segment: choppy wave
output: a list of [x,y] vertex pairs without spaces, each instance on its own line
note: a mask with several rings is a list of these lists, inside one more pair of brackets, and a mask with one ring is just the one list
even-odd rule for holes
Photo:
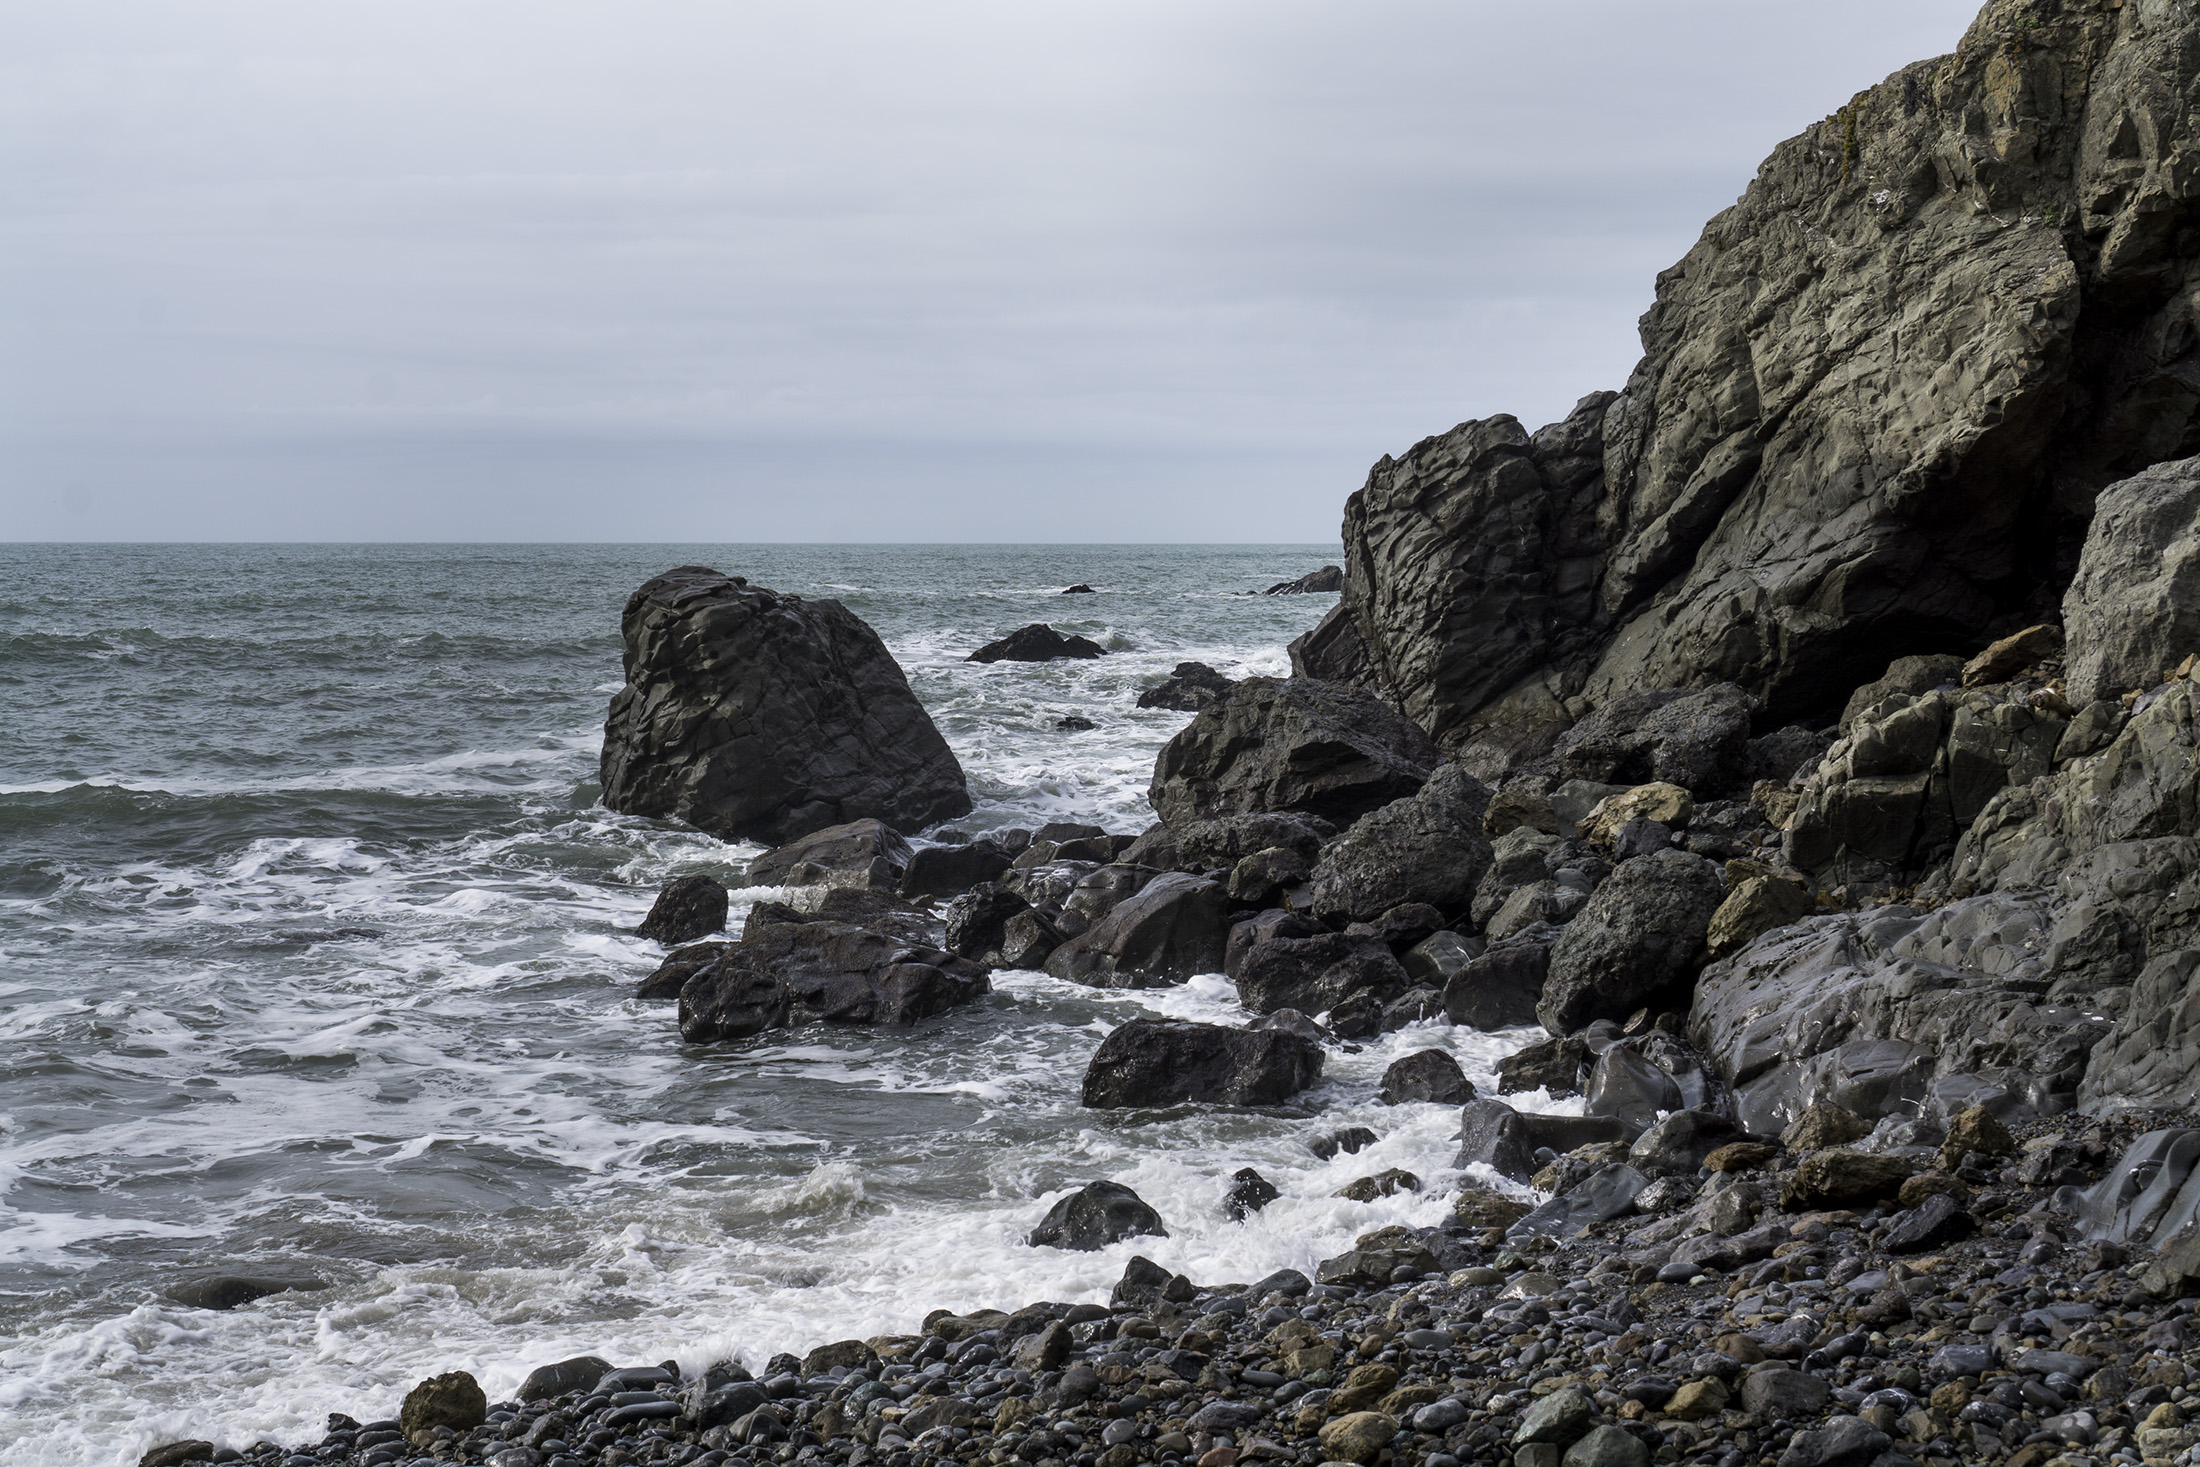
[[[417,547],[103,548],[2,550],[12,597],[0,609],[0,683],[12,696],[0,757],[0,1465],[126,1463],[153,1442],[194,1434],[234,1446],[313,1435],[328,1410],[383,1415],[420,1375],[467,1367],[501,1393],[536,1363],[586,1350],[628,1360],[740,1358],[914,1326],[930,1308],[1103,1297],[1132,1250],[1217,1282],[1313,1263],[1373,1224],[1438,1216],[1456,1119],[1442,1106],[1375,1107],[1374,1078],[1400,1052],[1441,1045],[1486,1079],[1507,1038],[1418,1028],[1336,1057],[1328,1081],[1288,1109],[1124,1117],[1081,1110],[1075,1082],[1100,1034],[1137,1012],[1242,1020],[1222,979],[1134,995],[1005,973],[988,1000],[904,1034],[818,1029],[692,1052],[678,1044],[669,1010],[626,997],[661,954],[631,932],[664,878],[696,870],[735,880],[753,850],[597,807],[593,768],[605,694],[618,683],[617,612],[634,583],[665,565],[705,561],[800,594],[836,595],[880,629],[972,777],[972,830],[1068,818],[1142,829],[1152,756],[1185,715],[1136,709],[1137,694],[1186,659],[1239,675],[1286,671],[1285,647],[1330,601],[1236,595],[1334,558],[1322,550]],[[1172,1235],[1087,1255],[1028,1248],[1021,1239],[1063,1189],[1097,1176],[1129,1182],[1167,1217]],[[1112,648],[1095,662],[980,666],[961,659],[982,641],[1041,618]],[[212,1315],[167,1298],[176,1280],[214,1271],[315,1278],[327,1286]],[[1228,1175],[1257,1165],[1285,1197],[1244,1225],[1219,1215]],[[1350,1179],[1392,1165],[1421,1174],[1431,1190],[1360,1205],[1330,1195]],[[1320,1162],[1307,1138],[1355,1122],[1383,1136],[1370,1151]],[[1078,580],[1104,593],[1059,599]]]

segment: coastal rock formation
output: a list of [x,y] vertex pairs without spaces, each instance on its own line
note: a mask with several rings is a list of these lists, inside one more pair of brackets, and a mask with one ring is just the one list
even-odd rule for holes
[[1491,856],[1491,844],[1481,831],[1490,791],[1458,765],[1445,764],[1414,795],[1394,801],[1362,817],[1349,831],[1325,847],[1310,873],[1310,898],[1316,915],[1333,922],[1367,921],[1403,904],[1424,903],[1446,916],[1466,913]]
[[824,886],[890,891],[896,890],[913,856],[909,843],[883,822],[869,818],[826,828],[752,858],[745,873],[751,886]]
[[1203,662],[1183,662],[1176,666],[1168,680],[1141,693],[1136,705],[1143,709],[1159,708],[1179,711],[1196,712],[1211,705],[1229,692],[1236,684]]
[[1126,1238],[1142,1236],[1168,1236],[1161,1218],[1133,1189],[1116,1182],[1098,1181],[1088,1183],[1060,1200],[1054,1205],[1028,1239],[1030,1246],[1047,1246],[1079,1251],[1095,1251]]
[[626,814],[681,818],[719,838],[780,844],[833,825],[870,817],[904,833],[966,813],[971,807],[963,771],[876,633],[837,601],[785,596],[702,567],[682,567],[646,582],[628,601],[622,620],[626,683],[609,706],[600,771],[606,807]]
[[1095,1108],[1166,1105],[1190,1101],[1252,1106],[1277,1104],[1313,1084],[1321,1075],[1325,1056],[1319,1043],[1282,1029],[1244,1030],[1182,1021],[1134,1019],[1116,1028],[1095,1051],[1083,1081],[1082,1104]]
[[1106,987],[1149,987],[1183,982],[1194,975],[1221,971],[1228,932],[1225,895],[1220,884],[1180,872],[1159,875],[1051,953],[1044,970],[1054,977]]
[[969,654],[965,661],[989,664],[1004,661],[1037,662],[1072,659],[1092,659],[1106,655],[1106,649],[1084,637],[1059,633],[1047,624],[1030,624]]
[[2099,496],[2075,577],[2063,601],[2067,639],[2067,696],[2076,707],[2156,685],[2166,671],[2200,649],[2200,459],[2160,465],[2110,487]]
[[725,929],[729,907],[727,889],[714,878],[699,874],[676,878],[664,884],[646,917],[636,930],[636,935],[672,948]]
[[1343,569],[1335,565],[1328,565],[1291,581],[1277,583],[1267,588],[1264,595],[1329,594],[1341,591],[1343,584]]
[[1642,328],[1644,355],[1621,394],[1591,396],[1565,422],[1531,435],[1509,417],[1469,422],[1379,463],[1346,509],[1346,630],[1323,628],[1304,670],[1380,688],[1481,775],[1542,749],[1580,715],[1637,689],[1735,683],[1777,718],[1836,711],[1846,692],[1905,654],[1974,651],[2003,630],[2048,619],[2103,486],[2200,448],[2185,221],[2200,187],[2180,162],[2195,130],[2200,18],[2175,7],[1997,0],[1983,10],[1953,55],[1910,65],[1772,153],[1742,197],[1660,281]]
[[690,967],[678,990],[681,1037],[694,1044],[739,1039],[793,1023],[814,1022],[903,1027],[982,997],[991,989],[983,967],[929,943],[931,922],[917,912],[880,911],[858,924],[853,902],[809,915],[769,902],[752,908],[740,943],[696,945],[673,954],[662,973],[683,959]]
[[1422,729],[1364,690],[1299,678],[1286,680],[1258,677],[1244,680],[1176,735],[1157,759],[1148,799],[1163,822],[1174,830],[1232,815],[1297,812],[1344,824],[1384,804],[1416,793],[1440,763],[1441,756]]

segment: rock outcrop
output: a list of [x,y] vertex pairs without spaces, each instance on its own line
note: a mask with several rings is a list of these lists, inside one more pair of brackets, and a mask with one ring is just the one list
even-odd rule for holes
[[1447,917],[1466,913],[1492,857],[1491,843],[1481,832],[1490,792],[1458,765],[1448,764],[1438,769],[1418,792],[1369,813],[1322,851],[1310,874],[1310,900],[1317,915],[1334,922],[1368,921],[1402,904],[1423,902]]
[[1264,595],[1335,594],[1343,589],[1343,571],[1340,566],[1328,565],[1293,580],[1274,584],[1264,591]]
[[680,818],[719,838],[779,844],[848,821],[872,817],[903,833],[964,814],[972,807],[962,769],[876,633],[838,602],[779,594],[703,567],[682,567],[648,581],[628,600],[623,616],[625,684],[609,706],[600,771],[606,807],[624,814]]
[[1225,696],[1236,683],[1203,662],[1183,662],[1176,666],[1168,680],[1144,691],[1137,700],[1137,707],[1144,709],[1157,708],[1197,713]]
[[1439,764],[1441,756],[1422,729],[1365,690],[1303,678],[1285,680],[1257,677],[1241,681],[1226,696],[1202,711],[1166,745],[1157,759],[1148,799],[1164,823],[1175,830],[1233,815],[1297,812],[1344,824],[1384,804],[1416,793]]
[[2113,485],[2099,495],[2078,568],[2062,607],[2067,645],[2067,697],[2078,706],[2156,685],[2168,670],[2200,650],[2200,459],[2160,465]]
[[2170,6],[1995,0],[1949,56],[1908,66],[1773,152],[1736,205],[1711,222],[1689,256],[1663,274],[1641,330],[1645,354],[1621,393],[1588,397],[1567,421],[1532,435],[1507,416],[1468,422],[1378,464],[1347,506],[1344,614],[1301,651],[1305,671],[1379,688],[1483,776],[1543,748],[1580,715],[1638,689],[1734,683],[1778,718],[1836,712],[1848,691],[1906,653],[1973,652],[2003,630],[2048,619],[2102,486],[2200,447],[2188,222],[2200,200],[2200,179],[2181,165],[2195,135],[2200,16]]
[[1083,1105],[1096,1108],[1165,1105],[1193,1101],[1241,1105],[1272,1105],[1289,1098],[1321,1078],[1324,1056],[1319,1043],[1282,1029],[1244,1030],[1182,1021],[1136,1019],[1119,1026],[1103,1041],[1090,1062],[1083,1083]]
[[966,661],[989,664],[1004,661],[1038,662],[1056,660],[1088,660],[1106,655],[1106,648],[1080,635],[1059,633],[1046,623],[1028,625],[980,648],[967,656]]

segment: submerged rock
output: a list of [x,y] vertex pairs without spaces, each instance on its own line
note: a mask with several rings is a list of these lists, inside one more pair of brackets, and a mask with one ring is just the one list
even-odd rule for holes
[[1291,581],[1277,583],[1267,588],[1263,595],[1319,594],[1340,592],[1343,585],[1343,569],[1330,564]]
[[1106,655],[1106,649],[1083,636],[1062,634],[1045,624],[1030,624],[975,651],[964,660],[980,663],[1007,661],[1035,662],[1070,659],[1092,659]]
[[1319,1080],[1324,1065],[1321,1045],[1284,1030],[1249,1031],[1183,1021],[1135,1019],[1116,1028],[1093,1055],[1083,1082],[1083,1105],[1096,1108],[1167,1105],[1188,1101],[1241,1105],[1273,1105],[1290,1097]]
[[712,876],[698,874],[675,878],[664,884],[645,919],[637,928],[637,936],[660,942],[669,949],[726,929],[729,906],[727,889]]
[[781,843],[866,816],[905,833],[967,812],[972,807],[962,770],[876,633],[837,601],[784,596],[702,567],[683,567],[648,581],[628,601],[622,621],[626,683],[609,707],[600,771],[606,807],[622,813],[680,818],[721,839]]
[[1131,1188],[1108,1180],[1088,1183],[1056,1203],[1028,1239],[1030,1246],[1044,1246],[1092,1252],[1127,1238],[1139,1236],[1168,1236],[1160,1216]]

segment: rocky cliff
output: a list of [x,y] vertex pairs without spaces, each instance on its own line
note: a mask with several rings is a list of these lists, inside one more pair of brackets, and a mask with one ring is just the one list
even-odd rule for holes
[[1951,55],[1907,67],[1772,153],[1740,199],[1660,281],[1641,330],[1645,354],[1621,393],[1589,396],[1566,421],[1532,434],[1508,416],[1468,422],[1378,463],[1347,506],[1345,595],[1334,617],[1300,647],[1300,670],[1380,689],[1486,776],[1541,748],[1584,711],[1632,688],[1737,684],[1762,700],[1771,722],[1834,712],[1848,692],[1906,653],[1972,652],[1994,635],[2047,618],[2072,576],[2097,491],[2154,463],[2200,452],[2200,335],[2195,332],[2195,81],[2200,78],[2200,12],[2162,0],[1994,0]]

